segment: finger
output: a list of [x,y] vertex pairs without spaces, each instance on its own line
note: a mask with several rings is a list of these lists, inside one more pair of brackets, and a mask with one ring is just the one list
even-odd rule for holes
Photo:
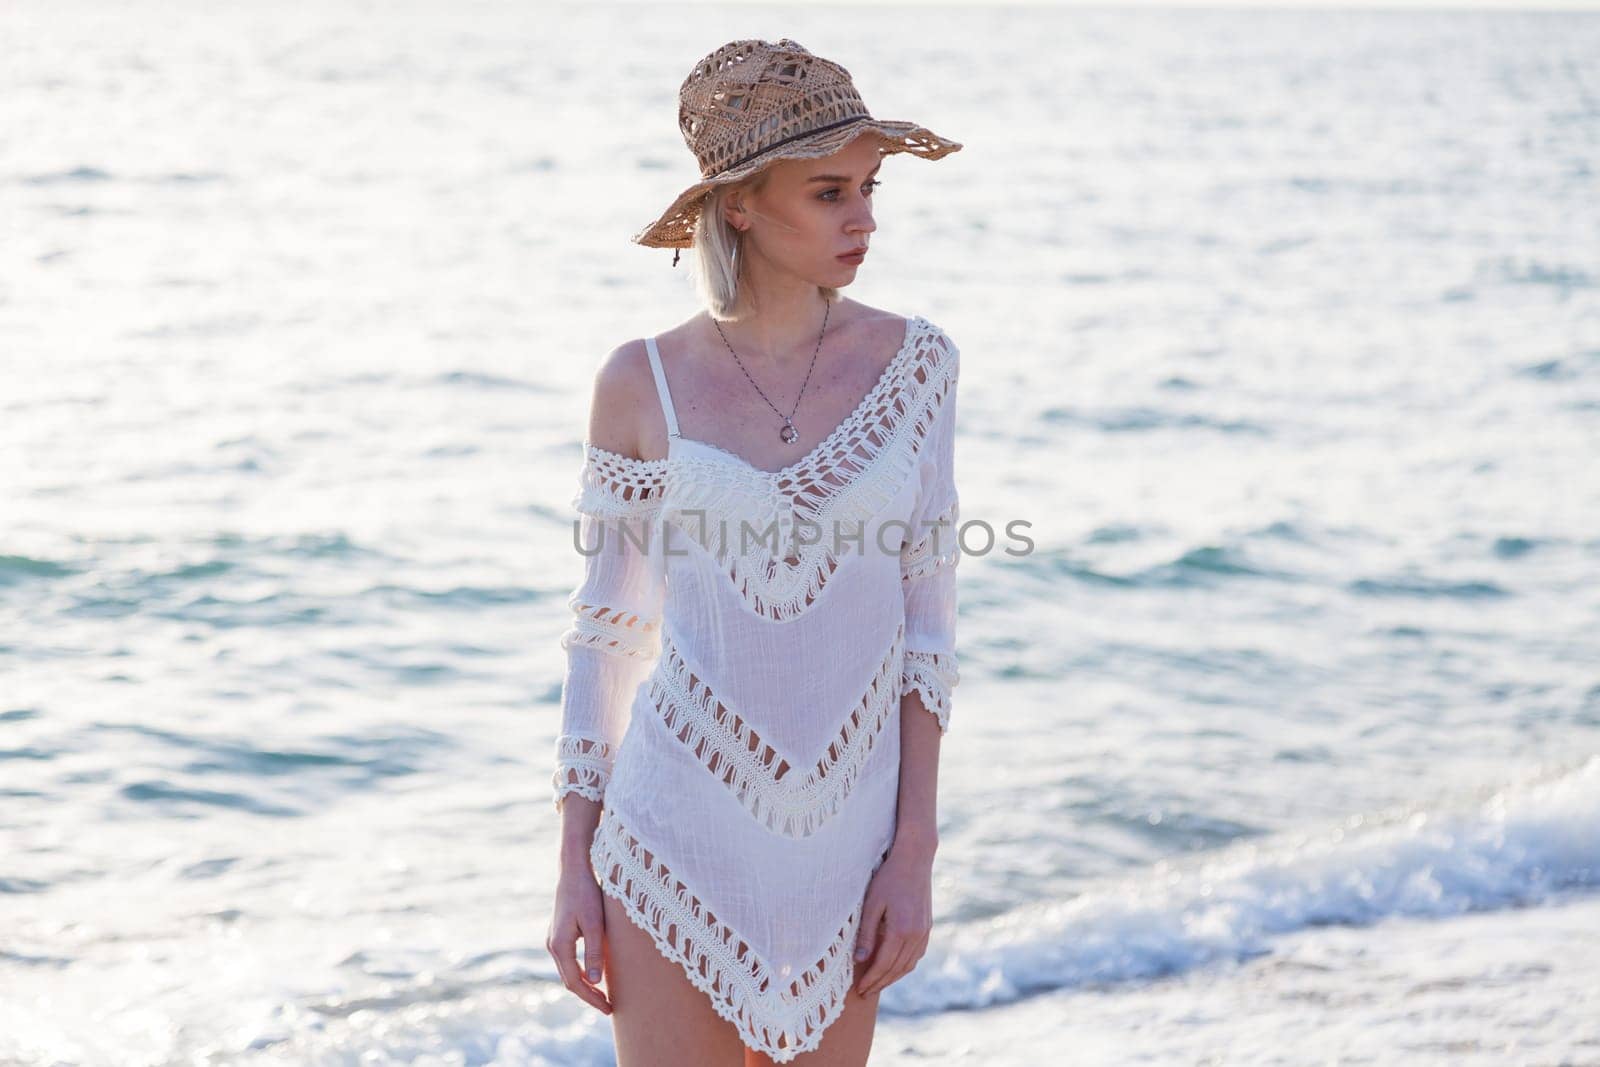
[[895,983],[913,970],[924,953],[929,940],[927,934],[919,937],[908,937],[905,941],[903,950],[893,963],[891,972],[879,984],[880,991]]
[[553,928],[546,942],[547,949],[556,967],[563,984],[570,986],[567,962],[575,950],[575,945],[568,940],[576,937],[566,931]]
[[867,972],[857,984],[858,992],[867,993],[886,972],[891,962],[899,953],[902,946],[901,936],[894,934],[886,934],[879,944]]
[[[876,982],[876,989],[880,991],[891,985],[910,972],[925,953],[930,940],[931,930],[918,935],[900,935],[902,948],[893,958],[888,960],[888,971]],[[868,995],[873,991],[873,987],[868,987],[862,990],[863,995]]]
[[608,1015],[612,1013],[612,1007],[603,994],[585,981],[580,972],[575,976],[576,986],[568,985],[570,989],[581,999],[602,1013]]
[[601,992],[597,986],[603,975],[603,956],[604,936],[603,932],[592,936],[584,935],[585,947],[586,970],[582,977],[585,982],[585,990],[589,995],[583,998],[605,1014],[610,1014],[613,1008],[606,993]]
[[930,945],[931,939],[931,934],[925,934],[919,939],[917,949],[913,958],[910,963],[911,968],[915,968],[925,956]]
[[585,1002],[605,1014],[611,1014],[611,1006],[605,995],[587,981],[583,971],[579,969],[574,958],[568,960],[564,966],[563,980],[567,988]]
[[585,971],[588,982],[592,984],[598,982],[602,976],[604,921],[602,917],[585,921],[580,919],[580,927],[585,947],[584,956]]
[[881,969],[871,981],[862,988],[861,995],[867,995],[881,991],[900,977],[904,972],[904,961],[906,954],[906,946],[904,941],[899,941],[892,952],[888,941],[886,941]]
[[858,964],[867,959],[871,955],[876,942],[883,910],[874,902],[869,902],[859,926],[854,953],[854,957]]
[[572,959],[575,949],[567,946],[564,936],[557,935],[551,939],[548,946],[557,969],[559,977],[564,987],[573,992],[581,994],[577,987],[582,984],[575,979]]
[[604,995],[587,983],[577,960],[575,933],[569,929],[558,934],[551,942],[552,951],[563,986],[583,1000],[605,1014],[610,1014],[611,1007]]

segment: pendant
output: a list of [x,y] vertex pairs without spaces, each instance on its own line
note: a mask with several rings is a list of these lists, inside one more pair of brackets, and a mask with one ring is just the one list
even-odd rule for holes
[[798,437],[798,430],[786,419],[785,424],[779,435],[782,440],[786,443],[793,443]]

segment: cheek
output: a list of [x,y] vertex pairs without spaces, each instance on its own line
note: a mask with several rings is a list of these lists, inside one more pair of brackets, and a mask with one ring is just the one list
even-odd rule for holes
[[799,205],[786,212],[780,219],[789,229],[779,229],[773,236],[794,251],[805,254],[815,249],[831,247],[836,240],[834,233],[834,217],[826,204],[817,203],[810,205]]
[[809,206],[803,214],[801,224],[809,234],[831,245],[837,238],[838,231],[846,217],[844,211],[836,204],[824,202],[815,202]]

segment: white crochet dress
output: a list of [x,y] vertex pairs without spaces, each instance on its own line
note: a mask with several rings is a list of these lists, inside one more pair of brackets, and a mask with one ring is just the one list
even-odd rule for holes
[[570,792],[604,802],[589,857],[601,885],[738,1030],[744,1043],[782,1063],[816,1047],[841,1010],[854,971],[853,947],[865,891],[894,838],[898,787],[900,697],[914,690],[945,731],[958,674],[955,646],[958,497],[952,468],[959,351],[941,329],[919,316],[908,319],[903,345],[856,409],[808,455],[777,472],[764,471],[721,447],[681,436],[655,340],[646,341],[669,432],[668,456],[648,462],[587,445],[576,506],[585,577],[568,602],[575,619],[560,641],[568,656],[554,781],[556,809]]

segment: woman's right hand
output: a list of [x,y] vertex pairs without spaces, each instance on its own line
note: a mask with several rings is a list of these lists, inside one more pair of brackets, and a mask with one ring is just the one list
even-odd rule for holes
[[[564,986],[606,1015],[611,1014],[612,1007],[606,995],[597,987],[603,973],[604,915],[603,894],[585,852],[574,849],[563,853],[552,918],[545,946],[554,959]],[[581,935],[584,945],[583,960],[577,958],[577,941]]]

